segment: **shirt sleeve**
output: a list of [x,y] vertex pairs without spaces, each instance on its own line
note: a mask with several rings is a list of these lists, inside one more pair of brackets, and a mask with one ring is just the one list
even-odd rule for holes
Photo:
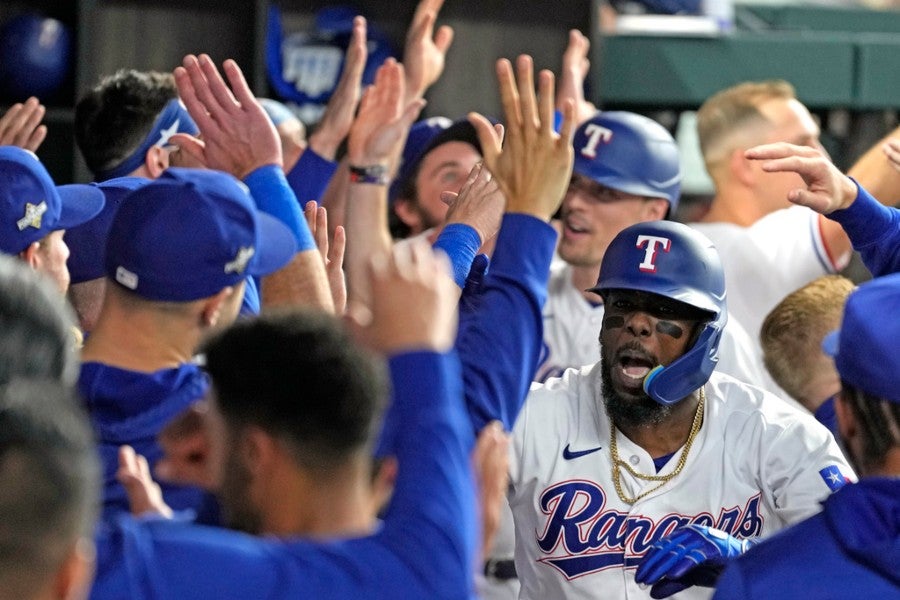
[[314,152],[311,148],[307,147],[300,156],[297,162],[287,175],[287,182],[294,193],[301,209],[309,200],[314,200],[319,203],[324,191],[337,169],[337,163],[326,159]]
[[543,334],[542,308],[546,300],[550,266],[556,242],[556,233],[549,224],[532,216],[508,213],[503,219],[489,270],[476,293],[478,298],[461,301],[460,324],[457,346],[463,367],[465,397],[474,429],[479,430],[491,420],[500,420],[507,431],[511,430],[524,400],[537,367],[541,351]]
[[900,271],[900,210],[882,205],[857,183],[858,193],[856,200],[847,208],[830,213],[827,217],[841,224],[851,241],[854,249],[859,252],[863,262],[875,277]]

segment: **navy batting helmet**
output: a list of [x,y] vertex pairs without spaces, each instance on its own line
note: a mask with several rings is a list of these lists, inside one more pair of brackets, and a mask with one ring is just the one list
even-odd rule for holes
[[702,234],[684,224],[668,221],[652,221],[633,225],[623,230],[613,239],[603,258],[600,277],[596,286],[590,290],[604,297],[609,290],[632,290],[652,293],[676,300],[709,313],[710,318],[694,344],[686,353],[665,367],[656,367],[645,377],[643,386],[648,395],[661,404],[671,404],[679,401],[706,383],[718,361],[718,346],[727,317],[724,273],[719,255],[711,241]]
[[630,194],[668,199],[669,205],[669,214],[673,214],[677,207],[680,194],[681,171],[677,143],[669,132],[656,121],[634,113],[621,111],[599,112],[579,127],[574,136],[574,172],[597,182],[609,188]]

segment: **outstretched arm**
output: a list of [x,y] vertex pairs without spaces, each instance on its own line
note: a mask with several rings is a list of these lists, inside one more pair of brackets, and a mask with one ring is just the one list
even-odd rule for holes
[[298,242],[299,251],[288,265],[262,280],[264,306],[301,305],[317,307],[330,312],[334,310],[323,262],[296,199],[283,175],[281,144],[274,126],[252,93],[238,65],[232,60],[225,61],[223,67],[230,89],[209,56],[203,54],[199,58],[189,54],[174,73],[180,96],[200,130],[203,139],[185,134],[175,134],[170,140],[207,167],[231,173],[246,183],[259,209],[279,219],[293,231]]
[[[367,89],[362,99],[359,113],[351,128],[348,143],[348,171],[349,179],[345,225],[348,241],[345,264],[348,281],[348,301],[368,304],[371,299],[364,266],[372,256],[389,252],[392,245],[387,220],[388,172],[401,151],[411,124],[425,103],[420,99],[404,104],[404,71],[402,65],[389,58],[378,70],[374,84]],[[371,176],[353,175],[349,172],[355,169],[357,173],[368,172]]]
[[474,114],[469,117],[478,132],[486,165],[506,199],[506,208],[490,267],[480,286],[468,286],[461,301],[460,332],[457,344],[464,367],[466,397],[474,427],[480,430],[489,420],[499,420],[510,430],[527,392],[537,364],[542,338],[542,311],[556,235],[548,223],[563,197],[571,175],[573,156],[571,138],[574,127],[574,106],[571,101],[564,104],[563,122],[558,135],[554,130],[554,76],[548,71],[541,71],[538,80],[540,101],[535,93],[532,60],[527,56],[519,56],[514,76],[511,63],[505,59],[498,62],[497,73],[506,120],[506,143],[501,147],[499,134],[483,116]]
[[764,161],[761,168],[770,172],[797,172],[803,179],[806,187],[789,191],[788,198],[791,202],[808,207],[828,217],[823,224],[823,228],[839,228],[860,254],[865,265],[875,276],[900,271],[900,210],[879,204],[868,192],[865,187],[839,171],[824,154],[813,148],[782,143],[754,147],[746,151],[747,158]]

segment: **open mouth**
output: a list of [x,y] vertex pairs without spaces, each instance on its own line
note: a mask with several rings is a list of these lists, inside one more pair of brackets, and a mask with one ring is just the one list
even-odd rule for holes
[[617,364],[625,382],[630,382],[635,385],[641,385],[644,378],[657,363],[647,355],[633,350],[625,350],[618,357]]

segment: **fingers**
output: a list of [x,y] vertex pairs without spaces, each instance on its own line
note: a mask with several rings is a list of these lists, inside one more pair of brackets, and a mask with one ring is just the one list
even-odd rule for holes
[[577,126],[576,115],[576,107],[573,99],[568,99],[563,103],[562,110],[562,121],[559,132],[560,139],[557,143],[570,147],[572,144],[573,137]]
[[342,226],[336,226],[328,255],[329,267],[336,267],[338,269],[342,269],[346,247],[346,229]]
[[477,113],[472,112],[468,114],[468,119],[475,129],[477,134],[482,151],[484,162],[490,171],[494,169],[501,151],[503,139],[503,128],[496,129],[488,119]]
[[540,126],[540,118],[534,88],[533,61],[531,57],[527,55],[521,55],[517,58],[516,69],[516,78],[518,89],[518,95],[521,108],[522,125],[525,129],[526,135],[535,129]]
[[256,102],[256,98],[249,86],[242,71],[238,65],[234,60],[228,59],[223,64],[223,69],[227,77],[233,93],[227,90],[229,97],[239,103],[241,107],[248,107]]
[[[225,82],[211,58],[205,54],[201,54],[198,61],[210,93],[211,101],[207,104],[207,108],[214,117],[221,115],[221,119],[226,115],[233,115],[239,112],[240,105]],[[239,71],[235,62],[231,61],[232,69]],[[240,79],[244,79],[241,74]]]
[[452,206],[458,197],[459,195],[458,193],[449,191],[441,191],[440,198],[441,202],[448,206]]
[[538,113],[540,130],[542,135],[546,136],[556,134],[553,130],[555,106],[555,96],[554,92],[555,84],[555,79],[553,73],[548,70],[542,70],[539,74],[539,104]]
[[497,61],[496,71],[500,92],[501,102],[508,127],[514,130],[520,129],[522,125],[522,112],[520,106],[520,101],[515,79],[510,61],[504,58]]
[[792,156],[811,157],[821,157],[823,153],[819,150],[808,146],[800,146],[783,142],[767,144],[756,146],[746,150],[744,154],[746,158],[750,159],[759,160],[784,158]]
[[434,38],[434,43],[439,52],[443,54],[446,54],[452,44],[454,37],[454,31],[451,26],[444,25],[439,28]]
[[169,143],[179,147],[181,151],[200,163],[205,165],[205,143],[200,139],[192,135],[184,133],[178,133],[172,135],[169,139]]
[[[194,86],[194,81],[188,69],[183,66],[176,68],[173,73],[180,98],[191,116],[201,131],[212,131],[216,126]],[[184,59],[185,64],[196,62],[196,57],[190,56]]]
[[36,97],[31,97],[23,103],[17,103],[10,107],[0,119],[0,145],[14,145],[28,150],[35,151],[45,139],[47,132],[46,126],[40,124],[45,114],[46,110]]

